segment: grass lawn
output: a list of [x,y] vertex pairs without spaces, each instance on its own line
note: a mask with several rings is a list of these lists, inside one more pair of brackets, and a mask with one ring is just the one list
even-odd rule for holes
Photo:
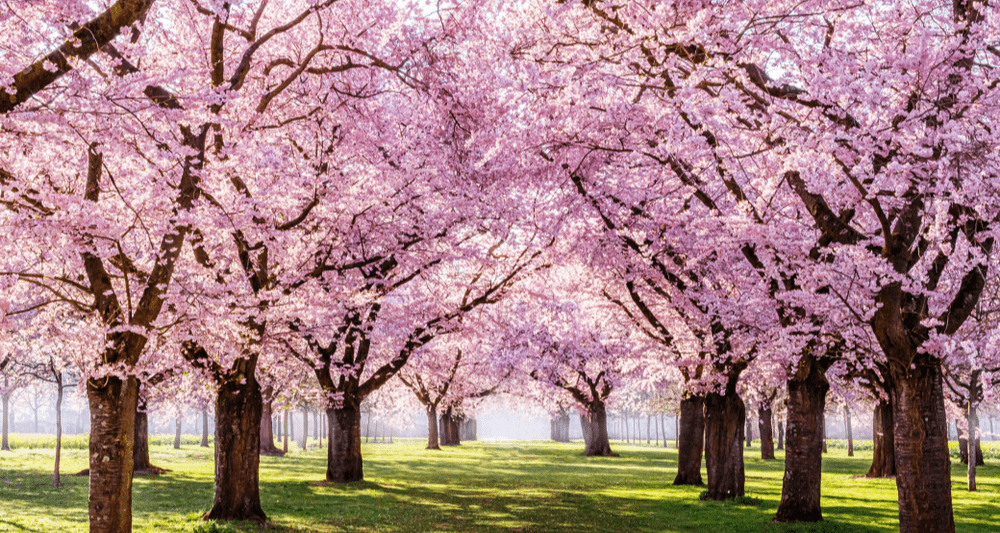
[[[419,441],[364,445],[366,482],[344,485],[319,485],[325,471],[325,450],[300,451],[283,458],[262,457],[261,500],[273,527],[264,531],[291,532],[629,532],[889,532],[897,530],[896,489],[893,480],[871,480],[853,477],[868,470],[870,451],[849,459],[843,449],[834,449],[824,458],[823,509],[826,521],[818,524],[769,524],[779,502],[784,461],[761,461],[756,447],[746,453],[746,493],[760,500],[758,506],[699,501],[700,487],[672,487],[677,455],[672,449],[612,443],[621,458],[586,458],[579,455],[582,443],[566,445],[542,441],[476,442],[441,451],[425,451]],[[210,449],[187,445],[178,450],[162,445],[152,447],[153,463],[172,471],[157,477],[136,477],[134,492],[134,531],[159,533],[261,531],[252,525],[205,524],[198,519],[210,506],[213,495],[213,465]],[[65,487],[51,487],[52,449],[21,449],[0,453],[0,531],[69,533],[87,531],[87,477],[64,476]],[[979,492],[965,492],[963,465],[953,464],[955,514],[959,532],[994,532],[1000,530],[1000,471],[996,460],[988,459],[988,466],[979,468]],[[65,450],[63,472],[76,472],[86,467],[86,450]]]

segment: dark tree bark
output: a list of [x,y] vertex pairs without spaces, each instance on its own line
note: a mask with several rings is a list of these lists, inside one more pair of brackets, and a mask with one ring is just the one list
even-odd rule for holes
[[287,454],[289,449],[289,413],[287,409],[283,413],[283,421],[282,425],[283,441],[283,446],[282,453]]
[[134,425],[137,406],[138,382],[133,376],[124,380],[114,376],[108,376],[99,380],[89,380],[87,388],[91,417],[91,429],[89,445],[89,513],[90,533],[130,533],[132,522],[131,508],[132,492]]
[[745,479],[742,444],[743,444],[746,415],[745,404],[736,391],[738,372],[730,375],[726,387],[725,394],[711,393],[705,397],[705,457],[708,480],[707,498],[720,501],[744,495]]
[[[260,435],[260,454],[280,456],[285,453],[275,445],[272,422],[273,414],[273,405],[272,401],[262,402],[261,430]],[[207,415],[206,417],[206,425],[207,423]]]
[[550,424],[550,437],[553,441],[566,443],[570,442],[569,433],[570,417],[568,411],[562,411],[559,415],[551,419]]
[[341,407],[327,409],[329,424],[328,447],[328,464],[326,476],[326,481],[340,483],[358,481],[363,480],[363,464],[361,452],[361,412],[359,406],[345,401]]
[[893,413],[892,405],[890,400],[878,400],[874,408],[873,417],[873,457],[872,464],[866,476],[870,478],[880,478],[895,477],[896,473],[895,448]]
[[611,451],[608,434],[607,425],[607,416],[604,402],[594,401],[587,406],[588,410],[588,415],[585,419],[589,422],[591,438],[587,445],[583,455],[588,456],[611,456],[616,457],[619,455]]
[[[201,447],[209,447],[208,430],[209,426],[207,409],[202,409],[202,416],[203,434],[202,436]],[[270,423],[270,418],[268,418],[267,422],[268,432],[271,428]],[[270,438],[271,445],[273,448],[273,437]]]
[[760,426],[761,454],[762,459],[767,460],[771,460],[775,459],[775,454],[773,434],[773,412],[770,400],[761,403],[758,409],[758,417]]
[[950,463],[948,454],[947,421],[944,405],[943,372],[940,360],[931,355],[914,351],[912,368],[903,369],[893,366],[891,395],[894,417],[897,481],[901,533],[933,532],[955,533],[951,492]]
[[801,358],[796,374],[787,381],[787,423],[785,469],[780,503],[774,520],[781,522],[813,522],[822,520],[820,495],[821,491],[823,424],[826,395],[829,387],[824,370],[816,360],[807,355]]
[[254,373],[255,359],[239,359],[237,365],[243,367],[222,381],[216,398],[215,415],[215,495],[212,508],[205,516],[205,520],[243,520],[266,525],[266,516],[261,506],[259,491],[259,477],[260,427],[263,408],[262,394]]
[[133,446],[133,475],[158,475],[167,471],[167,470],[151,464],[149,452],[149,440],[148,417],[146,410],[145,401],[141,401],[134,417]]
[[849,406],[845,404],[844,407],[844,413],[846,429],[846,433],[848,442],[848,456],[851,458],[854,454],[853,435],[852,428],[851,414],[850,411]]
[[426,410],[428,429],[428,441],[426,449],[440,450],[439,436],[438,431],[438,421],[436,404],[426,406]]
[[673,483],[675,485],[703,485],[701,474],[701,460],[704,447],[705,429],[705,399],[700,396],[689,396],[680,401],[680,431],[678,437],[678,472]]
[[785,432],[785,424],[783,420],[779,420],[777,427],[777,432],[778,436],[777,441],[776,450],[784,450]]

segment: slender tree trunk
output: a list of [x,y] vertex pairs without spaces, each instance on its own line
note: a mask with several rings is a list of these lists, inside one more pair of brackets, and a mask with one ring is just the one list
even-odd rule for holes
[[651,442],[651,433],[652,415],[647,415],[647,428],[646,426],[647,431],[646,436],[647,444],[648,446]]
[[137,411],[134,417],[133,448],[133,475],[157,475],[167,471],[166,470],[152,465],[150,460],[149,445],[149,438],[148,415],[146,409],[145,400],[137,406]]
[[704,447],[705,429],[705,398],[700,396],[689,396],[681,400],[680,407],[678,446],[678,472],[673,483],[675,485],[703,485],[701,474],[701,460]]
[[849,406],[845,404],[844,407],[844,413],[846,428],[846,432],[848,443],[848,456],[852,457],[854,454],[853,435],[852,428],[851,414],[850,411]]
[[776,450],[784,450],[785,432],[785,424],[784,420],[779,420],[777,426],[777,430],[778,436],[777,441]]
[[133,376],[123,380],[114,376],[107,376],[102,379],[90,379],[87,385],[87,390],[91,416],[91,428],[89,444],[89,515],[90,533],[130,533],[132,522],[132,490],[134,426],[137,403],[138,382]]
[[282,426],[283,442],[283,453],[287,455],[289,448],[289,411],[286,409],[283,413],[283,422]]
[[745,426],[745,430],[746,448],[751,448],[753,439],[753,426],[751,418],[748,413],[746,419]]
[[758,410],[758,416],[760,427],[759,431],[761,443],[761,457],[765,460],[771,460],[775,459],[775,454],[773,434],[773,412],[770,402],[760,403]]
[[173,445],[174,449],[180,449],[181,442],[182,422],[182,416],[178,415],[175,419],[175,436]]
[[817,362],[808,356],[803,356],[797,373],[787,381],[787,424],[785,466],[781,500],[774,520],[780,522],[813,522],[822,520],[821,499],[822,448],[825,401],[829,385],[824,372]]
[[426,410],[428,429],[428,440],[426,449],[440,450],[438,427],[438,419],[436,405],[427,406]]
[[725,394],[711,393],[705,397],[705,457],[708,480],[707,498],[720,501],[744,495],[745,479],[742,444],[743,444],[746,415],[745,404],[736,391],[737,376],[730,376]]
[[230,378],[223,381],[217,394],[215,412],[215,495],[212,508],[205,516],[205,520],[247,520],[261,525],[266,524],[266,516],[261,506],[259,491],[260,442],[263,401],[260,387],[254,375],[252,362],[248,362],[248,369],[242,373],[240,378]]
[[[208,432],[209,425],[208,421],[208,417],[207,408],[202,410],[202,426],[203,432],[202,436],[201,447],[209,447]],[[269,432],[271,428],[270,421],[270,412],[268,415],[267,425]],[[270,441],[271,446],[273,447],[273,436]]]
[[54,468],[53,486],[57,487],[62,485],[60,477],[61,444],[62,432],[62,412],[63,388],[61,378],[57,378],[56,418],[56,442]]
[[607,416],[604,402],[593,402],[588,406],[588,417],[590,428],[591,439],[586,448],[583,455],[588,456],[612,456],[616,457],[619,455],[611,451],[608,434],[607,425]]
[[896,472],[894,428],[892,404],[890,400],[878,400],[874,408],[873,417],[873,458],[871,467],[865,477],[876,478],[894,477]]
[[302,443],[301,443],[303,451],[307,451],[308,447],[308,442],[309,434],[308,427],[309,417],[309,413],[308,406],[303,406],[303,418],[302,439]]
[[[284,455],[284,452],[275,445],[272,423],[273,413],[273,408],[272,401],[262,403],[261,429],[260,434],[260,453],[267,455]],[[207,415],[206,417],[206,425],[207,423]]]
[[971,394],[970,394],[967,418],[969,438],[969,442],[975,442],[977,445],[973,451],[977,455],[976,460],[969,460],[967,474],[967,487],[970,492],[977,490],[976,482],[977,464],[979,461],[978,445],[979,439],[975,437],[977,433],[978,419],[976,411],[976,402],[974,402]]
[[358,481],[363,480],[363,466],[360,435],[361,417],[360,408],[355,404],[349,404],[346,398],[342,407],[327,409],[327,415],[329,420],[327,481],[340,483]]
[[6,451],[10,451],[8,431],[9,421],[9,399],[10,395],[6,393],[2,395],[3,410],[2,429],[2,444],[0,444],[0,450]]
[[933,356],[913,350],[911,369],[892,368],[892,399],[895,429],[896,477],[899,500],[900,533],[954,533],[955,529],[951,493],[950,463],[948,454],[947,421],[944,403],[942,362]]
[[581,427],[582,436],[585,444],[585,449],[590,449],[593,439],[593,435],[592,431],[593,427],[592,423],[588,414],[585,413],[580,415]]
[[654,419],[654,423],[655,439],[654,446],[659,447],[661,432],[660,428],[661,424],[661,416],[652,415]]

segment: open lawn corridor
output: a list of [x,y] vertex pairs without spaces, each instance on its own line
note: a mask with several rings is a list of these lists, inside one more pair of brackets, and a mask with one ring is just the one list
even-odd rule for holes
[[[325,470],[325,450],[291,453],[285,457],[261,457],[261,498],[272,525],[268,532],[502,532],[629,533],[682,531],[727,532],[897,532],[896,487],[893,480],[871,480],[856,476],[867,471],[871,453],[861,452],[851,459],[840,448],[824,456],[823,503],[825,522],[817,524],[770,524],[780,497],[783,463],[780,451],[776,461],[761,461],[757,447],[746,450],[746,486],[752,505],[699,501],[700,487],[673,487],[677,453],[671,449],[612,443],[621,458],[581,457],[582,443],[567,445],[541,441],[473,442],[440,451],[425,451],[420,440],[364,445],[366,481],[347,485],[318,484]],[[134,489],[134,530],[140,533],[262,531],[255,526],[200,522],[213,497],[213,466],[210,448],[154,446],[151,451],[154,464],[172,470],[158,477],[136,477]],[[36,533],[87,531],[87,477],[63,476],[64,487],[51,487],[52,449],[21,449],[0,454],[0,531]],[[979,469],[979,492],[964,491],[964,468],[953,459],[953,495],[958,532],[1000,532],[1000,470],[995,459]],[[63,473],[76,472],[86,467],[86,450],[70,449],[63,452]]]

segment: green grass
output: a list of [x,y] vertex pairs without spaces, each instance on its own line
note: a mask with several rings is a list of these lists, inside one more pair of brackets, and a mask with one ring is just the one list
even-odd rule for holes
[[[740,503],[699,501],[703,487],[672,487],[677,453],[652,446],[612,443],[621,458],[586,458],[579,455],[583,445],[535,441],[500,443],[477,442],[441,451],[425,451],[417,440],[394,443],[364,445],[366,481],[347,485],[319,485],[325,470],[325,451],[317,449],[261,459],[261,498],[273,527],[264,531],[246,524],[209,524],[199,521],[213,497],[213,465],[209,448],[156,446],[152,450],[153,463],[172,470],[163,476],[136,478],[134,493],[134,530],[141,532],[399,532],[684,532],[889,532],[898,530],[895,482],[854,477],[867,471],[871,453],[861,452],[849,459],[844,449],[832,448],[824,459],[823,498],[825,522],[817,524],[769,524],[780,498],[783,461],[761,461],[756,446],[746,452],[747,499]],[[51,487],[52,449],[21,448],[0,454],[0,531],[69,533],[86,531],[87,477],[64,476],[65,487]],[[979,492],[965,492],[963,465],[953,465],[955,515],[960,532],[994,532],[1000,522],[1000,468],[990,460],[979,471]],[[63,472],[76,472],[86,467],[86,450],[68,449],[63,456]]]

